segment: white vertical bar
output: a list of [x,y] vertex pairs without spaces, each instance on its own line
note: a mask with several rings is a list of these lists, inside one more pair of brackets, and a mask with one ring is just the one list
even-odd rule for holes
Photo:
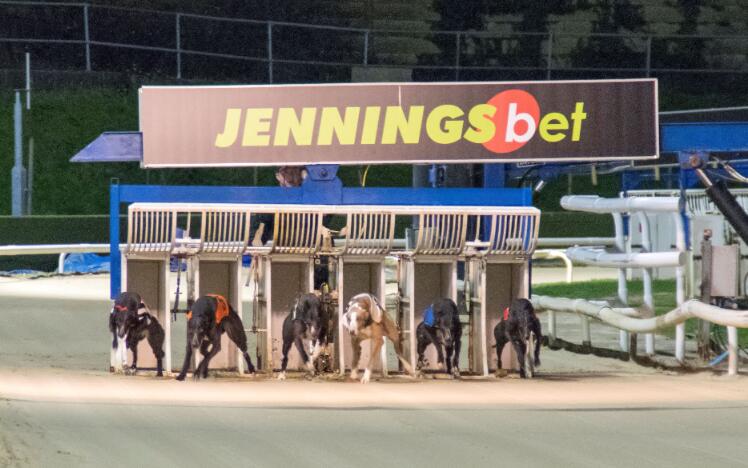
[[268,372],[272,373],[274,367],[273,364],[273,357],[272,342],[273,338],[272,321],[272,298],[273,294],[272,289],[272,263],[269,256],[263,257],[265,270],[265,283],[264,287],[266,302],[266,351],[265,365]]
[[[172,355],[171,332],[171,319],[169,309],[170,293],[171,289],[170,280],[170,263],[168,255],[163,263],[161,270],[161,283],[162,287],[160,303],[162,304],[157,304],[158,310],[158,318],[165,331],[164,350],[164,366],[163,370],[167,376],[172,372]],[[177,266],[182,266],[179,262]]]
[[[625,239],[623,225],[623,219],[621,213],[612,213],[615,230],[615,245],[619,252],[625,252]],[[618,271],[618,296],[619,300],[623,306],[628,306],[627,291],[627,268],[620,268]],[[629,347],[628,332],[621,330],[619,332],[619,346],[622,351],[627,352],[629,351]]]
[[[654,316],[654,302],[652,288],[652,268],[643,268],[643,301],[649,310],[652,316]],[[652,252],[650,224],[646,212],[638,212],[637,214],[641,224],[642,246],[644,252]],[[654,333],[647,333],[645,336],[645,353],[648,355],[655,355],[655,348]]]
[[[676,239],[676,247],[679,252],[686,252],[686,246],[684,226],[681,212],[673,213],[675,223]],[[677,361],[683,362],[685,358],[685,322],[676,326],[676,332],[675,355]],[[685,301],[684,276],[684,267],[679,265],[676,269],[676,298],[677,306],[680,306]]]
[[590,322],[588,317],[581,315],[580,316],[582,336],[582,344],[586,346],[592,345],[591,344]]
[[738,335],[736,327],[727,327],[728,343],[728,375],[738,375]]
[[[377,262],[373,265],[376,269],[378,277],[378,298],[382,305],[386,309],[386,283],[384,261]],[[384,376],[388,376],[387,346],[387,338],[385,337],[382,344],[381,353],[382,371]],[[412,361],[409,363],[415,368]],[[379,219],[378,215],[374,216]]]
[[[338,305],[338,347],[337,351],[338,355],[339,367],[340,375],[345,376],[345,348],[344,341],[347,331],[344,327],[343,317],[346,305],[345,303],[344,276],[344,261],[342,257],[338,259],[337,272]],[[352,363],[352,370],[356,363]]]
[[[487,265],[483,264],[479,269],[480,275],[479,295],[481,303],[480,332],[481,336],[480,340],[481,346],[481,353],[483,372],[483,374],[486,378],[489,374],[488,357],[488,353],[487,320],[487,283],[486,279],[488,270]],[[501,350],[498,351],[500,354]]]
[[[242,274],[242,258],[240,255],[234,265],[234,268],[232,281],[235,310],[244,325],[243,312],[242,289],[241,272]],[[237,370],[239,375],[243,375],[245,370],[245,364],[242,351],[237,347],[237,353],[236,357],[237,361]]]

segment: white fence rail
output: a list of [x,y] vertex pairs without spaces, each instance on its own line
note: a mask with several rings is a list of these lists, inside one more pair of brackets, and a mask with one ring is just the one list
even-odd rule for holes
[[[748,328],[748,310],[732,310],[724,309],[695,300],[685,301],[676,308],[663,315],[655,317],[645,317],[652,312],[648,310],[639,311],[629,308],[614,308],[604,303],[597,303],[579,299],[542,296],[533,296],[532,301],[535,308],[542,311],[572,313],[595,319],[623,330],[634,333],[650,333],[674,326],[682,326],[687,319],[696,318],[715,324],[727,327],[728,331],[728,350],[729,354],[728,371],[729,375],[736,375],[738,370],[738,345],[736,328]],[[553,316],[548,319],[553,321]]]
[[[433,43],[432,52],[421,54],[425,60],[420,60],[413,54],[409,68],[426,69],[448,74],[457,81],[468,72],[481,73],[488,71],[514,70],[551,78],[558,72],[606,72],[648,77],[658,73],[724,74],[746,74],[748,70],[725,61],[718,55],[704,57],[702,68],[688,68],[664,51],[687,48],[692,44],[715,50],[730,49],[736,57],[748,57],[748,35],[671,35],[562,32],[482,31],[432,31],[427,23],[417,30],[385,30],[227,17],[149,10],[83,3],[4,0],[0,3],[0,18],[20,11],[31,18],[29,31],[43,31],[50,16],[65,18],[65,28],[60,28],[59,36],[23,35],[24,30],[7,32],[0,37],[0,43],[28,46],[80,47],[80,67],[88,72],[97,68],[95,51],[107,48],[112,55],[124,51],[134,51],[145,57],[166,56],[170,75],[180,79],[185,78],[185,62],[191,58],[217,59],[241,69],[247,63],[254,63],[263,68],[269,83],[277,82],[277,65],[316,66],[320,68],[364,66],[402,67],[403,63],[392,59],[385,45],[410,38],[417,43]],[[620,48],[623,43],[630,51],[628,63],[615,62],[575,65],[573,48],[570,44],[595,44],[604,50]],[[326,51],[327,41],[312,39],[319,33],[332,34],[345,45],[344,50]],[[126,38],[117,37],[105,26],[114,19],[121,23],[131,24]],[[523,43],[537,49],[537,63],[529,64],[519,58],[525,56]],[[288,51],[308,50],[308,43],[322,43],[314,59]],[[488,50],[504,51],[485,60],[480,54]],[[290,35],[305,43],[303,48],[288,43]],[[227,42],[225,36],[243,35],[246,39]],[[149,32],[143,31],[143,24],[151,25]],[[282,47],[274,44],[282,40]]]

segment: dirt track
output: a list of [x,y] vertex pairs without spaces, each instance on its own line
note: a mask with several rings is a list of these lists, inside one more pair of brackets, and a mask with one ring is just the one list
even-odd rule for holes
[[126,377],[108,374],[107,301],[104,276],[0,283],[0,466],[369,466],[395,462],[415,466],[495,465],[530,466],[742,466],[748,458],[748,447],[742,436],[748,416],[748,379],[709,374],[681,375],[661,372],[620,361],[544,349],[541,377],[531,382],[510,378],[473,381],[412,381],[400,378],[384,380],[365,386],[352,382],[252,379],[231,377],[184,383],[147,376]]

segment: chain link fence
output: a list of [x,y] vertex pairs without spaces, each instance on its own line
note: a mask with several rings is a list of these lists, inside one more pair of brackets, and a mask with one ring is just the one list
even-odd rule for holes
[[407,31],[352,28],[132,9],[76,3],[0,1],[0,68],[21,68],[24,52],[32,53],[35,70],[124,72],[135,75],[194,81],[239,81],[243,83],[269,83],[351,81],[357,71],[375,69],[409,74],[411,79],[419,81],[550,79],[669,76],[678,80],[687,79],[700,83],[717,75],[741,83],[748,72],[748,36],[672,36],[644,34],[502,33],[471,31]]

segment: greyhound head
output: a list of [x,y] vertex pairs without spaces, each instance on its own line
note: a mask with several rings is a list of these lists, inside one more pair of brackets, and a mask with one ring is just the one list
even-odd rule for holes
[[125,338],[127,334],[129,327],[132,322],[132,313],[126,307],[120,309],[116,303],[111,310],[110,330],[120,338]]
[[511,304],[509,316],[511,321],[515,322],[516,332],[517,330],[516,337],[524,341],[529,340],[531,331],[531,320],[534,314],[534,309],[531,302],[526,299],[517,299]]
[[215,311],[207,296],[203,296],[193,303],[187,315],[187,331],[188,341],[193,348],[199,347],[204,338],[208,335],[212,326],[214,319]]
[[349,302],[343,318],[345,328],[347,328],[351,334],[355,336],[363,329],[373,323],[380,323],[383,317],[384,310],[377,300],[371,294],[363,293],[353,297]]
[[142,303],[140,296],[134,293],[122,292],[113,303],[110,315],[110,331],[120,338],[125,338],[130,328],[138,323],[138,311],[140,307],[145,307]]
[[292,318],[302,320],[308,327],[313,340],[317,340],[325,325],[324,321],[326,318],[323,312],[321,300],[316,294],[312,293],[304,294],[298,296],[292,308]]

